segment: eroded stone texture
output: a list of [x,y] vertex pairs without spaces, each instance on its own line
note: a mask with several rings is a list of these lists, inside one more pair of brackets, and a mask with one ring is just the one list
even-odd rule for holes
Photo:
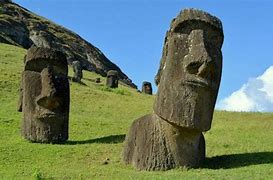
[[22,135],[27,139],[34,142],[53,143],[62,143],[68,139],[69,102],[69,84],[67,76],[68,70],[66,56],[61,52],[46,48],[31,47],[27,52],[24,70],[22,76],[22,81],[21,85],[22,93],[22,111],[24,115],[22,123]]
[[106,82],[106,86],[112,88],[117,88],[118,86],[118,72],[114,70],[110,70],[109,72],[108,70]]
[[181,166],[190,167],[197,167],[201,165],[205,157],[205,141],[202,132],[210,129],[215,104],[219,87],[221,77],[222,61],[222,56],[221,49],[223,41],[223,35],[222,26],[220,20],[213,16],[205,12],[194,9],[185,9],[172,21],[170,29],[166,35],[160,66],[157,74],[155,80],[158,85],[158,90],[154,105],[154,113],[143,117],[134,121],[126,137],[125,145],[123,153],[123,159],[126,164],[132,164],[140,170],[165,170]]
[[181,166],[198,167],[205,157],[205,144],[203,134],[199,131],[194,131],[181,127],[173,125],[169,122],[161,118],[155,114],[151,114],[140,118],[134,121],[126,137],[124,150],[123,151],[123,159],[126,164],[132,163],[137,169],[142,170],[165,170]]
[[82,69],[83,71],[83,69],[79,61],[73,61],[72,66],[73,67],[74,75],[72,79],[74,82],[80,82],[83,76]]
[[148,94],[152,95],[152,86],[150,82],[144,81],[142,85],[142,93],[147,94]]
[[154,112],[161,117],[180,126],[206,131],[210,129],[212,116],[221,78],[222,60],[222,56],[221,49],[223,41],[223,35],[221,22],[216,18],[204,12],[193,9],[186,9],[171,23],[171,28],[168,34],[168,42],[167,53],[163,67],[161,74],[160,81],[154,107]]

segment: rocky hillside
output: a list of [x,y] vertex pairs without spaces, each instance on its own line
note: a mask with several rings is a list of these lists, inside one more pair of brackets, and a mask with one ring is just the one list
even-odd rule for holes
[[119,73],[119,78],[126,84],[134,88],[137,88],[132,82],[121,70],[118,66],[113,63],[97,48],[85,40],[75,33],[42,17],[41,17],[18,5],[14,3],[9,0],[0,0],[0,42],[14,45],[22,47],[26,49],[32,45],[50,47],[56,48],[62,51],[67,55],[68,63],[71,65],[73,61],[79,60],[84,70],[93,71],[105,77],[108,70],[117,70]]

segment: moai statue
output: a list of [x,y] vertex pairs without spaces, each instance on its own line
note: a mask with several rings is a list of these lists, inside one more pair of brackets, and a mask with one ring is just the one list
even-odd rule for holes
[[223,33],[221,21],[217,18],[205,12],[194,9],[185,9],[172,21],[170,29],[167,34],[165,46],[165,55],[162,59],[157,79],[158,85],[158,90],[154,105],[154,113],[140,118],[134,121],[126,137],[123,153],[123,161],[127,164],[133,164],[137,169],[144,170],[165,170],[178,167],[197,167],[201,165],[205,158],[205,141],[202,132],[207,131],[210,129],[221,77],[222,61],[222,56],[221,49],[223,41]]
[[74,75],[72,79],[72,81],[77,82],[81,82],[81,80],[83,76],[82,71],[82,67],[79,61],[73,61],[72,65],[73,69]]
[[19,111],[23,112],[23,118],[21,130],[22,130],[22,135],[27,139],[33,142],[52,143],[62,143],[68,139],[69,108],[70,95],[69,90],[69,84],[67,76],[68,70],[66,56],[61,52],[46,48],[32,46],[27,52],[24,70],[22,74],[21,93],[20,101],[22,104],[17,107]]
[[111,70],[107,72],[107,75],[106,86],[112,88],[117,88],[118,86],[118,72],[114,70]]
[[142,93],[152,95],[152,86],[150,82],[144,81],[142,85]]

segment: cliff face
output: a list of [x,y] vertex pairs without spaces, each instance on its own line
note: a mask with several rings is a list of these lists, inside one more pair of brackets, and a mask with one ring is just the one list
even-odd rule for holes
[[107,71],[112,70],[116,70],[119,72],[119,76],[120,80],[131,87],[136,88],[136,86],[121,70],[118,66],[113,63],[97,48],[90,43],[85,40],[75,33],[42,17],[39,16],[16,4],[8,0],[0,0],[0,42],[14,45],[22,47],[28,49],[32,45],[50,47],[56,48],[62,51],[67,55],[68,63],[71,65],[73,61],[79,61],[84,69],[89,71],[93,71],[106,77]]

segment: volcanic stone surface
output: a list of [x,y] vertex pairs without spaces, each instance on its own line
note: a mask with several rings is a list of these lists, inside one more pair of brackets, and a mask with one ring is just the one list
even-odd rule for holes
[[144,81],[142,84],[142,93],[152,95],[152,84],[150,82]]
[[119,81],[118,76],[118,72],[114,70],[110,70],[109,72],[108,70],[106,82],[106,86],[112,88],[117,88],[118,86],[118,79]]
[[82,67],[79,61],[74,61],[72,64],[74,75],[72,79],[73,81],[77,82],[81,82],[82,76],[83,78]]
[[22,110],[23,114],[23,118],[21,130],[24,137],[32,142],[51,143],[62,143],[68,139],[69,109],[70,94],[69,93],[69,84],[67,76],[68,70],[66,56],[61,52],[52,49],[36,47],[32,46],[27,52],[24,70],[22,74],[21,91],[21,106],[18,111]]
[[144,170],[165,170],[182,166],[189,167],[200,167],[205,157],[205,141],[202,132],[210,129],[215,104],[221,79],[222,61],[222,56],[221,49],[223,41],[223,33],[221,21],[217,18],[205,12],[195,9],[184,9],[172,22],[170,28],[166,35],[160,67],[155,79],[158,86],[158,90],[155,101],[153,114],[147,115],[134,121],[127,135],[123,152],[123,159],[126,164],[133,164],[137,169]]

